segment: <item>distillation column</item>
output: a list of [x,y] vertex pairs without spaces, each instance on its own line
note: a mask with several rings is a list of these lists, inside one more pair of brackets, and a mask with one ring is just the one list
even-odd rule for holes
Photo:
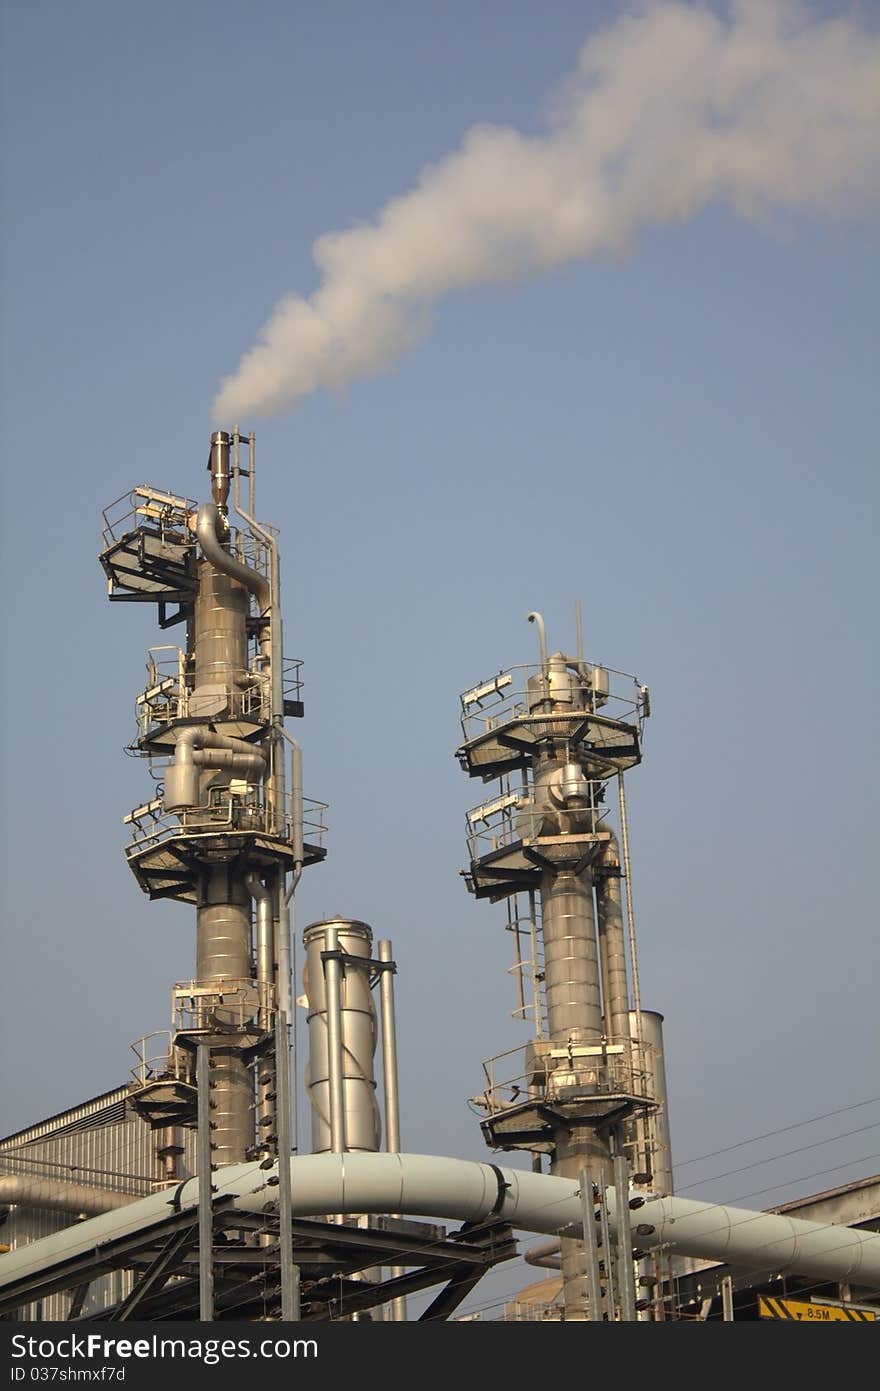
[[[278,1011],[288,992],[280,976],[290,961],[280,924],[302,867],[324,858],[323,846],[303,842],[301,787],[286,799],[281,741],[285,714],[303,714],[300,702],[285,699],[282,673],[279,560],[275,532],[254,520],[254,439],[247,437],[247,468],[240,466],[241,435],[212,434],[208,465],[212,501],[203,503],[141,485],[106,512],[101,563],[108,577],[110,600],[155,601],[161,628],[185,624],[186,648],[151,648],[149,688],[138,697],[139,733],[135,748],[158,769],[162,792],[126,817],[134,835],[125,855],[142,889],[153,898],[172,898],[196,907],[195,978],[175,988],[175,1028],[166,1073],[149,1077],[132,1096],[132,1106],[152,1125],[195,1121],[195,1051],[202,1050],[210,1059],[211,1164],[224,1165],[275,1153],[278,1144],[280,1099],[276,1063]],[[248,478],[249,512],[239,502],[240,478]],[[229,522],[230,503],[246,525],[236,530]],[[288,893],[287,873],[295,876]]]
[[[190,708],[196,716],[202,711],[235,717],[248,674],[248,592],[242,584],[203,557],[198,563],[198,589],[193,613],[194,687]],[[200,988],[224,981],[242,986],[252,978],[251,899],[244,881],[246,870],[236,862],[204,866],[200,867],[197,908],[196,983]],[[255,1141],[253,1072],[237,1047],[212,1046],[211,1058],[213,1153],[217,1165],[242,1161]],[[217,431],[212,438],[210,465],[214,504],[225,513],[230,477],[229,436]],[[229,775],[206,769],[200,777],[199,802],[203,805],[209,798],[211,784]],[[225,1022],[222,1011],[217,1018],[218,1026]]]
[[[539,897],[545,1036],[535,1039],[527,1051],[526,1079],[532,1099],[500,1107],[495,1095],[488,1098],[489,1116],[482,1126],[491,1146],[549,1154],[551,1173],[578,1181],[584,1172],[598,1193],[615,1181],[614,1160],[624,1149],[626,1119],[646,1101],[636,1096],[630,1028],[630,1000],[616,835],[604,819],[605,781],[640,758],[641,707],[636,693],[615,717],[600,713],[609,700],[608,672],[562,652],[547,653],[543,619],[531,613],[539,629],[541,666],[525,680],[524,701],[513,673],[503,673],[462,696],[464,744],[458,751],[459,762],[471,776],[501,778],[501,796],[468,814],[470,826],[486,824],[483,841],[472,833],[469,887],[478,896],[496,900],[528,889]],[[566,1319],[590,1318],[583,1240],[566,1236],[561,1245]],[[523,778],[516,792],[511,773]]]

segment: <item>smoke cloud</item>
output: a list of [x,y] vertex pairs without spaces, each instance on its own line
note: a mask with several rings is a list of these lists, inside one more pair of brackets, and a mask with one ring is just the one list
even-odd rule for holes
[[388,368],[418,341],[431,303],[450,290],[529,275],[625,246],[640,228],[685,220],[713,201],[753,220],[781,208],[846,213],[877,199],[880,164],[880,38],[849,18],[819,18],[794,0],[736,0],[724,14],[675,0],[664,0],[623,18],[584,44],[576,71],[559,91],[543,135],[527,135],[505,126],[478,124],[466,133],[459,149],[423,170],[414,189],[387,202],[373,222],[318,237],[312,252],[322,280],[309,299],[293,294],[282,299],[234,374],[224,379],[213,407],[220,420],[281,413],[318,387],[337,387]]

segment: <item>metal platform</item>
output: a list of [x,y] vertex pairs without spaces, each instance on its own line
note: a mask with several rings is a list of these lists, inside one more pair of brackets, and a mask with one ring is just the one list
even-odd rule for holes
[[[127,861],[141,888],[151,899],[170,898],[181,902],[196,903],[199,875],[206,864],[240,860],[256,867],[292,871],[295,864],[293,846],[288,840],[261,832],[228,830],[219,833],[201,832],[188,833],[179,829],[175,835],[170,829],[167,838],[130,845],[126,850]],[[303,843],[303,865],[310,865],[324,861],[327,849],[319,845]]]
[[580,710],[558,713],[522,714],[488,730],[460,746],[456,754],[462,768],[471,776],[479,776],[487,780],[529,766],[541,744],[551,742],[564,742],[587,772],[600,779],[610,777],[639,763],[642,755],[639,729],[634,725],[614,720],[595,713]]

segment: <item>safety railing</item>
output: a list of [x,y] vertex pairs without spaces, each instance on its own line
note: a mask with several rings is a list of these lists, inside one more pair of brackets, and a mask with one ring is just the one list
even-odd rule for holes
[[[519,788],[511,788],[508,780],[502,779],[499,793],[466,813],[466,837],[471,860],[476,861],[487,855],[524,840],[534,840],[539,834],[543,814],[535,809],[530,782]],[[607,809],[599,803],[601,783],[593,782],[595,804],[591,812],[590,835],[602,832]]]
[[648,690],[636,677],[609,667],[583,662],[580,672],[566,667],[567,688],[556,687],[539,664],[520,665],[503,671],[461,694],[461,728],[466,744],[516,719],[540,713],[544,700],[564,694],[573,701],[572,708],[594,713],[601,711],[605,719],[641,726],[649,711]]
[[[294,808],[291,793],[285,795],[285,814],[280,828],[276,826],[274,812],[261,801],[261,788],[243,782],[208,787],[206,804],[195,809],[176,813],[167,812],[161,795],[133,810],[122,819],[131,829],[131,838],[126,853],[131,856],[179,835],[196,835],[256,832],[279,837],[291,846],[294,842]],[[304,797],[302,826],[304,842],[322,848],[327,828],[325,817],[329,804]]]
[[194,522],[198,504],[193,500],[145,485],[139,485],[109,505],[102,513],[102,533],[105,550],[131,532],[146,525],[163,539],[177,545],[195,543]]
[[546,1101],[564,1099],[573,1089],[599,1095],[624,1093],[649,1099],[646,1071],[635,1062],[635,1048],[625,1043],[561,1044],[545,1039],[538,1039],[493,1057],[482,1063],[486,1090],[471,1098],[471,1103],[491,1116],[496,1115],[531,1099]]
[[[171,545],[196,545],[196,521],[199,504],[194,500],[147,485],[138,485],[109,505],[102,513],[102,533],[105,550],[136,530],[145,529]],[[229,538],[229,551],[238,559],[268,579],[270,568],[270,550],[265,541],[246,526],[241,528],[231,527]],[[264,530],[273,534],[274,528],[265,525]]]
[[189,981],[176,983],[172,991],[174,1024],[177,1031],[185,1033],[218,1027],[223,1029],[250,1030],[259,1012],[275,1010],[276,988],[269,982],[257,982],[247,979],[223,978],[206,982]]
[[174,1046],[171,1030],[161,1030],[142,1037],[130,1045],[137,1059],[135,1066],[130,1069],[130,1076],[137,1086],[144,1087],[152,1082],[171,1078],[178,1081],[192,1083],[194,1079],[191,1055],[185,1050]]

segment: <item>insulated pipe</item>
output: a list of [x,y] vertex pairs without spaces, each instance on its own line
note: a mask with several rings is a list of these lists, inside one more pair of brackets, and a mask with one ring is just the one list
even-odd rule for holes
[[[283,645],[280,599],[280,555],[276,536],[258,523],[251,513],[242,508],[236,495],[236,510],[252,531],[262,539],[268,550],[270,559],[270,576],[267,605],[261,604],[261,611],[269,616],[268,634],[265,639],[264,656],[268,658],[271,681],[271,712],[273,727],[272,768],[272,793],[276,822],[280,830],[284,817],[284,768],[281,744],[284,736]],[[251,490],[250,505],[253,506],[253,483],[255,471],[255,439],[252,431],[248,438],[250,453]]]
[[88,1185],[77,1184],[60,1180],[49,1180],[18,1174],[5,1174],[0,1177],[0,1205],[12,1204],[23,1207],[94,1216],[127,1206],[139,1200],[137,1196]]
[[215,431],[211,437],[211,447],[208,467],[211,475],[212,499],[218,509],[225,513],[229,493],[230,479],[230,435],[223,431]]
[[[346,1123],[344,1085],[341,994],[342,986],[341,962],[331,955],[324,963],[324,979],[326,1018],[328,1086],[329,1094],[330,1149],[335,1154],[343,1154],[346,1149]],[[338,934],[336,926],[328,926],[325,931],[324,942],[326,953],[338,952]]]
[[[378,942],[378,958],[386,968],[381,972],[379,982],[383,1072],[383,1086],[385,1102],[385,1127],[386,1151],[391,1152],[400,1152],[399,1090],[394,993],[394,969],[392,944],[387,938]],[[407,1321],[407,1306],[405,1297],[396,1297],[391,1304],[391,1321]],[[390,1269],[392,1279],[405,1274],[405,1267],[393,1265]]]
[[[550,1235],[561,1229],[581,1230],[582,1209],[577,1181],[454,1158],[408,1154],[350,1153],[294,1156],[290,1162],[294,1214],[318,1217],[326,1213],[399,1213],[477,1223],[497,1219],[517,1229]],[[828,1282],[848,1282],[880,1291],[880,1233],[671,1197],[647,1199],[638,1211],[633,1235],[641,1247],[666,1246],[685,1255],[731,1263],[754,1272],[793,1273]],[[53,1266],[93,1251],[111,1240],[144,1231],[176,1209],[194,1211],[198,1201],[198,1178],[128,1204],[124,1209],[93,1218],[5,1255],[0,1263],[0,1287],[7,1307],[14,1307],[15,1283],[52,1270]],[[252,1163],[230,1166],[215,1172],[212,1180],[233,1211],[261,1213],[275,1194],[271,1173]],[[614,1223],[616,1195],[610,1187],[607,1194],[609,1214]]]
[[256,904],[256,958],[261,1020],[261,1027],[267,1030],[270,1026],[272,1010],[271,989],[274,979],[275,958],[274,953],[273,893],[266,887],[256,870],[249,870],[244,877],[245,886]]
[[539,1243],[523,1252],[523,1258],[526,1263],[537,1267],[557,1270],[561,1270],[561,1245],[559,1239],[553,1239]]
[[213,503],[205,503],[197,510],[196,533],[204,557],[218,570],[236,580],[256,596],[262,614],[270,605],[270,585],[263,576],[231,555],[221,543],[224,527],[218,507]]
[[[272,537],[272,583],[230,554],[221,542],[228,530],[219,509],[211,502],[204,502],[196,516],[196,535],[205,558],[216,571],[236,581],[256,596],[262,618],[269,618],[259,637],[261,661],[271,680],[272,754],[271,785],[268,789],[268,797],[278,830],[284,820],[284,767],[278,745],[278,722],[284,721],[284,693],[282,689],[281,634],[279,630],[278,602],[271,599],[278,589],[277,550]],[[245,513],[241,514],[263,538],[268,535]],[[196,666],[199,666],[199,651],[196,650]],[[241,629],[245,637],[245,626],[242,622]],[[202,598],[203,583],[199,591]]]
[[596,890],[597,920],[603,975],[603,999],[605,1032],[609,1042],[625,1044],[629,1054],[630,1034],[629,996],[626,957],[626,945],[620,884],[620,861],[617,838],[613,830],[607,828],[611,838],[604,845],[600,860],[601,874],[597,876]]
[[266,760],[261,751],[247,741],[214,733],[204,727],[189,726],[178,730],[174,761],[165,771],[164,805],[167,812],[174,812],[197,808],[201,803],[198,770],[202,768],[228,771],[251,783],[259,783],[266,771]]

